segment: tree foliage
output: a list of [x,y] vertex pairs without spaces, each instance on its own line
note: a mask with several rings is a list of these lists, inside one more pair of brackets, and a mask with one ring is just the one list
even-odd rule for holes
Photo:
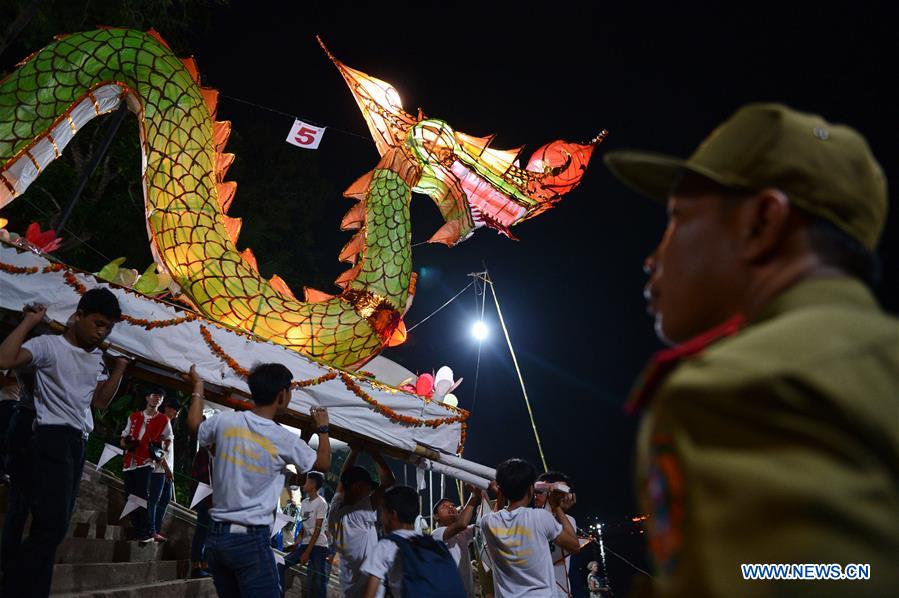
[[[243,232],[238,242],[240,248],[252,247],[264,276],[277,273],[298,291],[304,285],[329,286],[319,275],[312,249],[316,244],[315,225],[323,201],[332,201],[337,194],[318,174],[318,162],[314,152],[301,152],[283,143],[279,132],[263,129],[244,131],[235,129],[226,150],[238,156],[227,178],[239,181],[238,190],[230,215],[244,218]],[[146,228],[137,119],[128,114],[119,129],[110,148],[91,177],[64,231],[56,231],[65,241],[55,255],[64,262],[94,272],[115,258],[126,257],[124,266],[142,271],[152,262]],[[212,27],[211,3],[201,0],[139,0],[126,2],[41,0],[33,1],[14,0],[0,9],[0,21],[10,23],[0,30],[0,56],[8,74],[17,62],[49,42],[55,34],[105,25],[158,30],[179,56],[191,56],[191,44]],[[10,220],[9,230],[22,231],[34,220],[46,228],[55,226],[105,136],[111,116],[88,122],[64,151],[62,157],[49,166],[24,194],[3,210],[3,216]],[[227,118],[227,105],[219,107],[219,118]]]

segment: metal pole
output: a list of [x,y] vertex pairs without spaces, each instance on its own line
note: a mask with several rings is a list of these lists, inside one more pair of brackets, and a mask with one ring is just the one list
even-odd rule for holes
[[59,219],[56,229],[58,231],[64,230],[66,224],[73,211],[75,206],[79,200],[88,181],[107,152],[116,133],[123,120],[125,115],[128,111],[125,102],[121,101],[120,105],[113,117],[107,129],[99,151],[95,153],[87,167],[82,174],[80,181],[69,203]]
[[534,418],[522,375],[503,317],[496,293],[494,285],[486,269],[484,273],[485,280],[489,283],[499,318],[513,361],[514,366],[518,377],[537,445],[539,454],[544,471],[548,471],[548,467],[542,447],[541,441],[537,430]]
[[434,496],[433,495],[433,470],[429,470],[429,484],[428,482],[429,489],[429,499],[430,505],[429,514],[429,518],[431,530],[435,529],[433,523],[434,523],[433,518]]
[[435,471],[439,474],[444,474],[460,481],[466,484],[478,487],[486,490],[490,484],[490,480],[479,476],[470,472],[453,467],[437,461],[426,460],[415,464],[423,470],[431,470]]

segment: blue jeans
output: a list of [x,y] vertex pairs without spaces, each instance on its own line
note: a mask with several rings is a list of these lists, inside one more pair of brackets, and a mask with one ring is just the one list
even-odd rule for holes
[[196,563],[206,560],[205,555],[206,542],[212,521],[209,512],[211,505],[211,501],[207,498],[198,503],[195,508],[197,512],[197,522],[191,546],[191,560]]
[[165,514],[172,495],[172,482],[167,480],[164,473],[152,473],[150,478],[148,504],[148,512],[150,531],[150,535],[161,532],[163,520]]
[[[307,580],[309,591],[308,596],[311,598],[326,598],[327,594],[328,577],[327,564],[327,555],[328,549],[323,546],[313,546],[306,567]],[[307,545],[302,545],[294,554],[300,555],[307,549]]]
[[281,598],[282,592],[273,551],[269,542],[270,526],[250,526],[242,533],[231,533],[231,524],[213,521],[209,536],[206,541],[206,557],[219,598],[238,598],[242,597],[263,598]]

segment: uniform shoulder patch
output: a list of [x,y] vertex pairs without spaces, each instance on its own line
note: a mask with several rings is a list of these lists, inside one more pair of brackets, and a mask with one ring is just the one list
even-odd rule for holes
[[675,453],[672,436],[660,433],[651,439],[649,468],[642,494],[645,509],[651,516],[646,520],[649,533],[648,546],[656,567],[656,571],[664,575],[670,575],[676,567],[683,539],[683,528],[685,515],[684,498],[684,482],[681,467]]

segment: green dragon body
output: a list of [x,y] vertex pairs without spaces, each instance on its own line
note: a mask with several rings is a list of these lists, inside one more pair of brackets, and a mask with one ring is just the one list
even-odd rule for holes
[[[406,115],[396,101],[381,103],[370,92],[374,81],[382,91],[388,85],[336,62],[359,102],[382,156],[380,163],[345,192],[358,201],[343,219],[342,228],[360,230],[339,255],[353,266],[336,281],[343,290],[334,296],[307,289],[305,301],[298,300],[280,278],[263,279],[251,251],[236,248],[241,221],[226,216],[237,184],[223,180],[234,156],[223,151],[230,132],[230,122],[215,122],[217,91],[201,88],[193,59],[179,60],[156,34],[114,28],[63,36],[34,54],[0,84],[0,209],[22,193],[89,119],[115,110],[122,101],[138,116],[141,134],[146,218],[152,251],[160,268],[170,274],[187,300],[206,317],[340,367],[353,367],[365,362],[403,332],[402,319],[415,285],[411,262],[410,200],[413,189],[432,196],[448,223],[431,239],[453,245],[483,223],[507,232],[509,226],[550,206],[579,180],[595,142],[587,145],[567,144],[562,153],[547,145],[536,168],[519,169],[508,154],[487,148],[487,141],[453,132],[444,122]],[[483,180],[479,195],[470,191]],[[474,195],[487,199],[478,207]],[[505,198],[502,214],[495,206]]]

